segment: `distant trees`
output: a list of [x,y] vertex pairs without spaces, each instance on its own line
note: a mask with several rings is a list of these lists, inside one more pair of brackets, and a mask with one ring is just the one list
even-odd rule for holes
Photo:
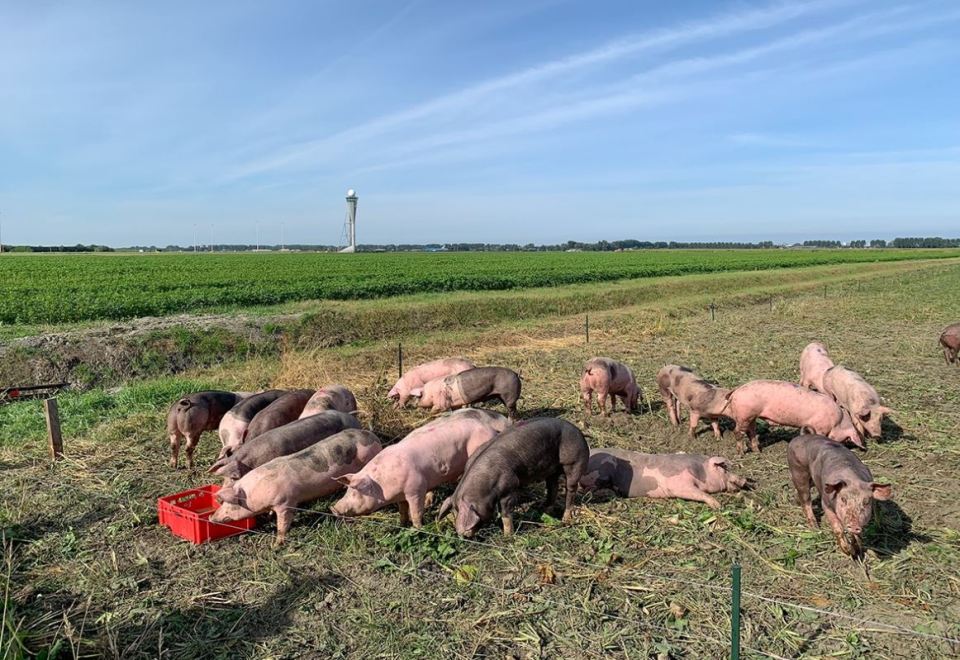
[[946,239],[938,237],[927,237],[923,238],[895,238],[890,245],[895,248],[933,248],[960,247],[960,239]]
[[842,247],[842,243],[840,241],[822,240],[807,240],[803,242],[803,246],[806,247],[833,248],[838,248]]
[[887,247],[887,241],[883,239],[874,239],[870,241],[870,248],[883,248]]

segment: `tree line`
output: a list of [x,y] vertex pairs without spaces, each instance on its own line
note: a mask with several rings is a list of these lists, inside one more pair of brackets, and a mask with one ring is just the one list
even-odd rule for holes
[[[591,243],[573,241],[557,244],[472,243],[390,244],[360,244],[357,250],[365,252],[409,252],[413,251],[488,252],[494,251],[519,252],[590,251],[606,251],[656,249],[762,249],[798,247],[811,248],[849,248],[853,249],[872,248],[960,248],[960,238],[922,237],[909,237],[892,239],[852,240],[845,243],[834,240],[808,240],[792,245],[777,245],[772,241],[748,242],[694,242],[621,240],[609,241],[603,240]],[[76,244],[71,246],[3,245],[3,251],[10,252],[234,252],[256,251],[258,246],[243,244],[223,244],[195,246],[168,245],[163,247],[153,246],[134,246],[115,248],[103,245]],[[308,244],[260,245],[260,251],[277,251],[283,249],[293,251],[336,252],[339,246]]]

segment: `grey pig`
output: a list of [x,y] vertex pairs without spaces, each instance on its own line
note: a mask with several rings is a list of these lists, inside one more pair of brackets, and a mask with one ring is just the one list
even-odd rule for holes
[[589,457],[589,448],[581,431],[571,423],[558,418],[534,418],[507,429],[477,452],[468,461],[464,475],[452,496],[445,500],[438,514],[439,520],[452,510],[456,513],[456,532],[465,539],[474,536],[482,523],[493,518],[499,505],[505,535],[511,535],[514,530],[512,513],[517,492],[523,485],[544,479],[547,491],[544,507],[552,507],[556,502],[560,476],[565,478],[566,493],[563,521],[570,522],[579,481],[586,471]]

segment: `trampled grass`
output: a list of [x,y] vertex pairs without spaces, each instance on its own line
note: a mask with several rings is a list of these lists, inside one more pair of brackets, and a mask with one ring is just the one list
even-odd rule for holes
[[[10,606],[20,641],[35,653],[56,644],[77,655],[138,657],[305,656],[348,657],[724,657],[729,651],[729,565],[738,560],[744,567],[743,642],[746,657],[947,657],[959,649],[935,636],[960,637],[960,507],[960,445],[960,369],[945,366],[935,343],[940,328],[960,317],[960,266],[944,265],[780,296],[757,296],[758,282],[719,295],[716,322],[695,294],[678,302],[647,300],[591,314],[591,342],[584,344],[582,315],[557,315],[495,326],[430,332],[405,347],[407,365],[440,354],[463,354],[480,362],[514,367],[524,373],[523,415],[558,415],[581,422],[576,383],[583,360],[597,353],[623,359],[633,367],[648,395],[657,369],[668,361],[686,364],[727,385],[755,378],[796,378],[799,352],[809,340],[824,340],[837,360],[861,371],[896,410],[883,435],[862,457],[878,479],[894,483],[894,502],[880,507],[866,539],[870,548],[863,567],[840,555],[827,531],[807,529],[787,478],[784,429],[766,434],[762,454],[736,457],[729,432],[719,444],[707,432],[692,440],[670,426],[658,401],[651,412],[592,420],[591,445],[728,455],[739,473],[759,481],[755,492],[721,496],[721,512],[681,501],[582,498],[573,526],[538,508],[542,487],[532,487],[522,500],[520,532],[508,540],[490,525],[475,544],[455,539],[449,521],[431,521],[423,534],[398,528],[394,509],[359,521],[339,522],[325,517],[328,500],[312,505],[317,514],[299,513],[284,549],[273,549],[270,521],[257,533],[195,548],[156,526],[155,497],[209,482],[208,475],[167,469],[160,385],[154,394],[132,397],[143,406],[67,438],[67,460],[50,467],[38,439],[0,447],[0,521],[11,548]],[[287,352],[274,367],[274,382],[291,387],[342,381],[356,389],[365,421],[389,439],[424,420],[419,411],[393,412],[379,396],[395,375],[395,341],[385,338],[335,347]],[[262,366],[227,365],[198,375],[206,383],[228,386],[261,384]],[[209,435],[200,443],[200,464],[215,457],[217,440]],[[822,615],[793,605],[834,612]]]
[[3,255],[0,263],[0,324],[66,323],[102,319],[123,319],[201,310],[234,308],[315,299],[351,300],[427,292],[497,290],[685,274],[795,267],[839,263],[907,260],[959,256],[959,250],[660,250],[614,253],[503,253],[309,254]]

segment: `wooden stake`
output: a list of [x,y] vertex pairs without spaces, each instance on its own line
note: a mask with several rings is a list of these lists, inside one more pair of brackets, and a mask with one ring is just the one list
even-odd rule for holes
[[399,378],[402,378],[403,374],[403,362],[402,343],[398,343],[398,368]]
[[63,456],[63,446],[60,423],[58,412],[58,407],[56,398],[48,398],[44,400],[44,409],[48,433],[50,451],[52,460],[56,460]]
[[585,337],[586,343],[589,343],[589,315],[585,315]]

